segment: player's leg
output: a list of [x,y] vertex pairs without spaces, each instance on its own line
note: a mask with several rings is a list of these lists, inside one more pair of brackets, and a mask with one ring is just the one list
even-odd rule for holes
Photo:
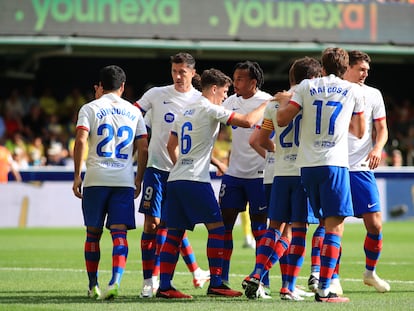
[[240,211],[246,210],[245,209],[247,201],[244,197],[243,191],[241,183],[242,179],[226,175],[223,176],[219,195],[219,200],[221,212],[225,229],[224,243],[223,256],[222,279],[224,283],[229,284],[230,261],[233,250],[233,228]]
[[364,222],[367,229],[366,237],[364,243],[364,250],[366,257],[366,269],[364,273],[364,283],[370,286],[374,286],[378,292],[385,292],[390,291],[390,285],[376,274],[376,267],[381,253],[382,247],[382,216],[380,212],[374,213],[368,213],[363,215]]
[[139,209],[139,212],[144,214],[144,218],[143,231],[141,237],[141,241],[140,245],[141,249],[141,254],[143,278],[143,286],[140,295],[141,298],[149,298],[153,296],[154,289],[153,278],[153,274],[157,275],[156,264],[157,259],[156,255],[157,247],[157,231],[160,224],[161,214],[161,208],[163,201],[163,196],[165,184],[168,177],[168,172],[164,172],[151,168],[147,168],[144,175],[143,187],[143,191]]
[[182,241],[180,247],[180,251],[181,255],[185,262],[187,267],[193,276],[193,284],[195,288],[202,288],[206,282],[210,280],[210,272],[201,269],[198,264],[192,247],[188,238],[187,232],[185,233]]
[[223,222],[216,222],[212,223],[206,223],[206,227],[208,231],[207,250],[207,256],[209,264],[210,274],[210,284],[206,295],[212,296],[216,296],[237,297],[242,295],[241,292],[232,290],[228,285],[223,283],[222,276],[223,257],[222,256],[224,245],[225,228]]
[[249,207],[247,204],[246,211],[239,213],[242,230],[244,239],[243,246],[243,248],[251,248],[256,249],[256,242],[252,233],[249,211],[248,212]]
[[287,278],[288,288],[290,292],[294,293],[296,289],[296,281],[303,264],[305,254],[306,246],[306,239],[307,227],[305,223],[294,223],[292,227],[292,238],[291,243],[289,249],[289,265],[287,273]]
[[110,232],[111,234],[113,244],[112,259],[112,276],[105,294],[105,299],[112,299],[118,296],[118,291],[120,284],[126,265],[127,258],[128,254],[128,250],[127,233],[126,226],[111,226]]
[[103,230],[104,222],[106,215],[105,208],[108,191],[107,187],[84,187],[83,191],[82,208],[82,212],[86,229],[86,239],[84,243],[84,254],[86,269],[89,281],[88,296],[94,299],[99,299],[101,296],[101,291],[99,287],[98,276],[98,271],[101,253],[100,248],[100,242]]
[[350,172],[351,185],[354,213],[358,218],[362,216],[367,233],[364,242],[364,249],[366,260],[366,267],[363,278],[365,285],[374,286],[378,292],[385,292],[390,290],[389,284],[377,276],[376,272],[376,268],[382,249],[382,216],[380,202],[379,193],[374,174],[372,171],[358,171],[356,172]]
[[340,265],[340,261],[342,253],[342,245],[340,248],[338,259],[334,269],[331,281],[330,287],[330,291],[338,295],[343,295],[343,290],[340,281],[339,273]]
[[319,283],[316,295],[315,300],[321,302],[349,302],[348,298],[339,296],[334,293],[330,292],[330,285],[333,272],[339,256],[342,236],[344,228],[344,221],[345,217],[353,215],[352,200],[350,186],[349,172],[347,168],[332,166],[324,166],[320,167],[310,167],[301,169],[301,177],[311,205],[315,213],[319,213],[319,206],[323,217],[326,231],[321,251],[321,265]]
[[105,295],[105,299],[112,299],[118,296],[118,289],[119,289],[126,265],[129,250],[127,238],[127,230],[136,229],[135,218],[134,195],[134,189],[131,187],[117,187],[111,189],[111,195],[108,199],[107,205],[108,211],[106,227],[110,229],[113,244],[112,253],[112,276],[107,288]]
[[315,230],[312,237],[311,260],[311,272],[310,276],[308,280],[308,287],[310,291],[316,292],[319,283],[320,269],[320,251],[322,247],[323,241],[325,234],[325,227],[320,223]]
[[163,246],[161,250],[160,257],[160,282],[159,287],[160,291],[165,291],[171,288],[171,280],[173,276],[177,262],[177,255],[182,238],[185,232],[184,230],[172,229],[167,229],[167,236]]
[[87,227],[86,232],[86,239],[84,245],[84,253],[86,269],[89,281],[88,296],[94,299],[99,299],[101,295],[98,282],[98,268],[100,260],[100,241],[102,233],[102,228]]

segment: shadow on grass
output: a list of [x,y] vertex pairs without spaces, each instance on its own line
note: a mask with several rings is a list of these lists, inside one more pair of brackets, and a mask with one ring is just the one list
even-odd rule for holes
[[205,303],[209,301],[213,301],[222,303],[247,302],[246,297],[230,298],[213,298],[206,296],[197,296],[192,299],[167,299],[157,298],[143,299],[136,296],[121,295],[117,298],[112,300],[97,300],[95,301],[89,298],[85,295],[62,295],[61,291],[13,291],[4,291],[0,291],[0,304],[6,305],[19,304],[28,304],[33,305],[40,304],[44,305],[49,304],[88,304],[92,303],[101,304],[112,304],[110,303],[121,304],[137,303],[144,304],[151,304],[192,303]]

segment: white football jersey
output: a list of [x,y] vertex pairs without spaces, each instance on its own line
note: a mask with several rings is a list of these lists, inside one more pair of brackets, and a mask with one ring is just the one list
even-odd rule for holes
[[212,104],[209,100],[202,96],[199,100],[191,104],[188,104],[182,112],[178,114],[172,132],[178,136],[178,143],[179,155],[176,163],[170,172],[168,181],[181,180],[185,180],[203,182],[210,182],[211,180],[209,171],[213,146],[219,130],[219,122],[226,124],[234,112],[228,110],[221,106]]
[[349,167],[348,156],[348,133],[350,121],[353,113],[362,113],[364,109],[364,99],[359,85],[342,79],[333,75],[329,75],[321,78],[310,79],[306,79],[296,86],[290,104],[295,104],[301,107],[303,116],[301,121],[300,138],[300,145],[297,158],[297,163],[298,167],[330,166]]
[[153,167],[160,170],[166,171],[170,171],[173,165],[167,151],[166,146],[171,129],[178,113],[189,103],[195,102],[201,95],[201,93],[193,87],[189,92],[184,93],[176,91],[173,84],[168,86],[158,87],[154,87],[148,90],[136,103],[136,104],[142,111],[147,112],[151,111],[151,117],[148,123],[151,125],[151,139],[149,145],[147,167]]
[[114,94],[110,93],[82,106],[78,115],[77,128],[81,128],[89,131],[88,144],[88,156],[86,162],[86,171],[83,183],[84,187],[93,186],[112,186],[135,187],[135,182],[133,163],[133,148],[135,139],[147,135],[147,132],[141,111],[130,103]]
[[[299,133],[302,116],[301,110],[288,125],[284,127],[279,127],[277,124],[277,110],[279,106],[279,103],[275,101],[271,101],[266,106],[264,114],[264,120],[262,126],[262,128],[269,130],[274,130],[275,133],[273,139],[275,146],[275,162],[273,172],[273,176],[300,176],[300,171],[296,164],[296,160],[299,144]],[[293,92],[292,88],[289,92]]]
[[[251,179],[252,178],[262,178],[265,165],[265,160],[249,145],[249,138],[253,132],[255,127],[260,126],[262,122],[262,118],[251,128],[244,128],[232,126],[232,146],[230,156],[228,169],[226,174],[234,177]],[[234,94],[225,100],[223,104],[225,108],[242,114],[246,114],[254,110],[264,102],[272,98],[271,94],[258,90],[252,98],[245,99]]]
[[362,88],[365,102],[364,115],[366,123],[366,130],[362,139],[359,139],[350,133],[349,134],[348,142],[349,150],[349,160],[350,170],[353,171],[370,170],[368,166],[368,161],[366,161],[367,156],[373,147],[372,134],[374,124],[372,123],[376,120],[381,120],[386,118],[386,111],[383,98],[379,90],[375,88],[366,85],[362,85],[361,88]]

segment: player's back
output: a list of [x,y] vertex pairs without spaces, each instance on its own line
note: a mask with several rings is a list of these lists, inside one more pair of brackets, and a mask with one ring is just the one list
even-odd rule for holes
[[327,165],[348,167],[348,133],[350,121],[354,111],[359,113],[363,111],[363,99],[361,91],[358,85],[339,78],[333,75],[320,78],[303,80],[296,88],[292,100],[302,107],[303,118],[301,122],[300,139],[300,145],[297,160],[297,165],[301,167],[322,166]]
[[86,163],[87,171],[84,181],[84,186],[134,186],[133,153],[134,140],[137,136],[146,135],[146,130],[142,114],[138,108],[133,106],[132,104],[113,94],[106,94],[100,98],[82,106],[79,114],[78,127],[80,126],[89,129],[89,140],[88,157]]
[[[280,128],[277,124],[277,110],[280,104],[276,101],[272,101],[267,104],[264,114],[265,119],[271,120],[274,130],[275,135],[273,139],[275,146],[275,155],[274,176],[299,176],[300,174],[299,170],[295,164],[299,145],[299,134],[302,116],[301,110],[288,125]],[[292,88],[289,92],[293,92]]]

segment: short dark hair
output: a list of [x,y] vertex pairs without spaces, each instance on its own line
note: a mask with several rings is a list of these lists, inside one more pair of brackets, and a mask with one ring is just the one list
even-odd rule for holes
[[201,86],[202,90],[203,90],[213,85],[217,85],[218,87],[222,87],[228,85],[230,86],[232,83],[232,79],[219,70],[214,68],[204,70],[201,76]]
[[194,58],[191,54],[184,52],[180,52],[170,57],[171,64],[175,63],[176,64],[180,64],[182,63],[187,64],[188,67],[194,69],[196,63]]
[[366,53],[361,51],[355,50],[348,52],[349,58],[349,64],[350,66],[354,66],[356,64],[361,61],[364,61],[370,64],[371,60],[370,56]]
[[289,71],[289,81],[291,85],[299,84],[302,80],[307,79],[315,78],[316,77],[320,77],[322,72],[322,67],[319,61],[314,58],[309,57],[305,56],[307,57],[300,58],[294,61]]
[[327,75],[332,74],[342,78],[347,69],[349,65],[349,57],[347,51],[341,48],[337,47],[331,47],[325,49],[322,54],[322,65]]
[[246,61],[237,63],[234,68],[234,71],[238,69],[245,70],[249,71],[249,77],[256,80],[256,86],[259,90],[260,89],[264,83],[264,76],[263,71],[259,64],[256,62],[250,61]]
[[121,87],[122,83],[126,82],[126,75],[123,69],[118,66],[114,65],[110,65],[101,69],[99,75],[101,84],[104,90],[109,91],[117,90]]

